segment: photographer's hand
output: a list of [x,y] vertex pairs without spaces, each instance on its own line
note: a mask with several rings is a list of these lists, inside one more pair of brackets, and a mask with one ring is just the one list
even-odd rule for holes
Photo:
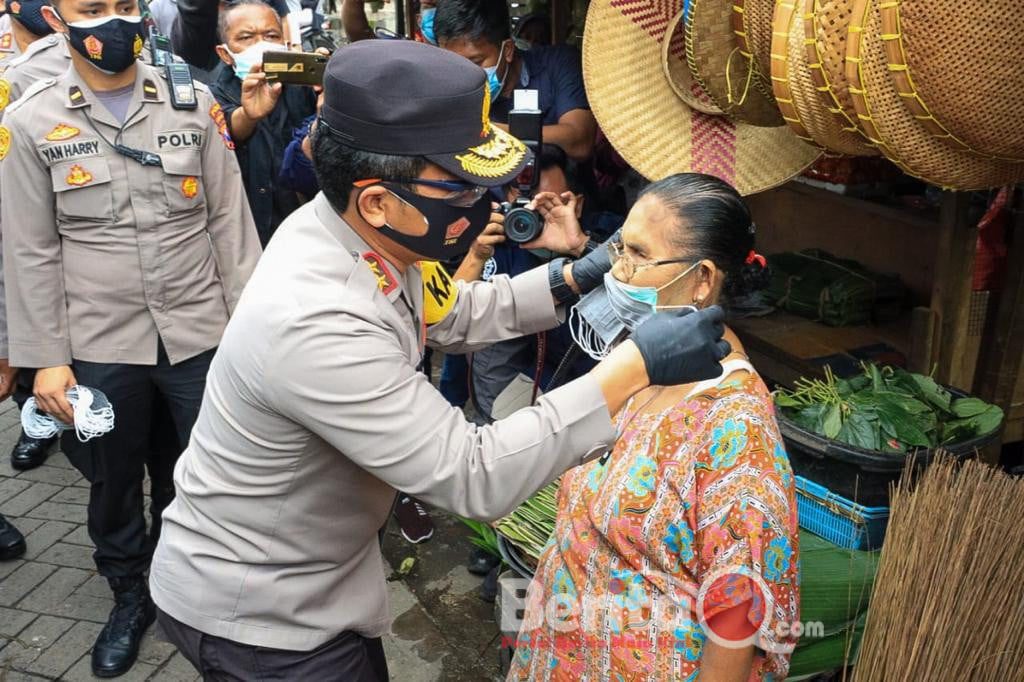
[[557,253],[579,257],[582,253],[588,241],[587,235],[583,232],[576,214],[577,204],[576,196],[569,191],[560,195],[550,192],[541,192],[536,195],[527,207],[537,211],[545,221],[542,233],[536,240],[522,245],[522,248],[534,249],[543,248]]
[[480,279],[487,261],[494,253],[494,247],[506,240],[503,223],[504,216],[497,212],[496,203],[494,210],[491,215],[490,220],[484,230],[474,241],[453,277],[454,280],[468,282]]

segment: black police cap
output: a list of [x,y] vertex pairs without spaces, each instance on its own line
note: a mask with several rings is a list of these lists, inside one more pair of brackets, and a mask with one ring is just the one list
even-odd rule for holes
[[485,186],[502,185],[514,179],[528,163],[530,152],[520,140],[490,124],[490,98],[485,71],[457,54],[430,45],[409,41],[365,40],[341,48],[331,57],[324,75],[324,98],[318,128],[352,147],[366,151],[399,156],[423,156],[461,179]]

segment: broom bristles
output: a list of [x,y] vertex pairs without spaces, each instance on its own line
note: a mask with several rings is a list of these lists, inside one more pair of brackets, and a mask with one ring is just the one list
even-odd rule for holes
[[892,492],[890,516],[862,645],[853,677],[855,682],[917,682],[922,681],[1019,682],[1024,680],[1024,482],[975,460],[959,463],[947,456],[937,459],[915,482],[906,474]]

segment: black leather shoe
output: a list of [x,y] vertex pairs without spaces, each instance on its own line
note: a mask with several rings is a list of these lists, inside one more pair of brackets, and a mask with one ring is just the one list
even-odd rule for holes
[[16,528],[0,514],[0,560],[9,560],[17,558],[24,554],[26,550],[26,545],[25,540],[20,531]]
[[115,596],[115,605],[92,650],[91,662],[93,675],[102,678],[117,677],[129,671],[136,660],[143,635],[156,618],[156,609],[149,595],[146,579],[140,576],[108,579]]
[[44,463],[52,446],[56,443],[57,437],[46,439],[35,439],[22,432],[19,439],[11,453],[11,463],[13,468],[19,470],[27,470],[35,468]]
[[495,556],[482,548],[476,547],[471,552],[467,566],[468,571],[475,575],[486,576],[497,566],[501,564],[501,559]]

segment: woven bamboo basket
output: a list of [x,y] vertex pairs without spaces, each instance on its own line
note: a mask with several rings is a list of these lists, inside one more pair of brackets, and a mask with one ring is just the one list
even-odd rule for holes
[[635,0],[631,2],[592,2],[588,11],[583,47],[584,79],[593,112],[607,137],[627,162],[652,181],[678,172],[702,172],[714,175],[732,184],[743,195],[775,187],[803,171],[819,156],[819,151],[800,140],[785,126],[769,128],[744,124],[723,116],[713,116],[694,110],[678,97],[665,76],[670,71],[663,66],[663,42],[675,16],[682,10],[682,0]]
[[883,40],[891,76],[908,109],[926,131],[957,149],[970,151],[980,155],[1018,161],[1024,160],[1024,120],[1020,108],[1020,98],[1024,88],[1024,5],[1020,0],[990,0],[962,3],[945,3],[932,0],[901,0],[879,4]]
[[694,110],[704,113],[719,115],[723,113],[693,77],[686,61],[685,36],[682,10],[671,21],[662,42],[662,62],[666,80],[680,99]]
[[986,189],[1015,183],[1024,179],[1024,164],[987,159],[953,147],[928,132],[907,108],[891,76],[882,34],[878,0],[856,0],[847,43],[846,69],[852,97],[862,129],[887,157],[907,173],[944,188],[961,190]]
[[814,0],[780,0],[776,7],[776,26],[774,36],[777,44],[773,46],[773,60],[785,62],[785,69],[781,71],[781,80],[773,79],[781,109],[782,103],[778,93],[779,88],[786,87],[793,107],[801,125],[813,142],[830,153],[852,156],[873,156],[878,154],[877,150],[867,143],[859,131],[843,124],[843,120],[830,109],[811,76],[811,68],[808,62],[808,48],[813,49],[813,39],[807,40],[805,24],[809,19],[806,9]]
[[766,88],[768,94],[772,94],[770,80],[773,19],[775,0],[735,0],[732,4],[732,13],[731,20],[736,42],[742,56],[751,60],[760,77],[757,84]]
[[772,43],[770,50],[771,56],[771,75],[774,94],[784,119],[796,136],[812,144],[820,145],[811,135],[804,124],[800,109],[797,105],[790,83],[790,60],[792,56],[789,47],[789,40],[793,18],[798,16],[796,0],[780,0],[776,5],[773,22]]
[[686,35],[685,45],[688,65],[694,78],[722,112],[739,122],[765,127],[782,126],[784,122],[772,95],[770,87],[754,63],[754,58],[744,56],[737,44],[732,22],[733,0],[688,0],[689,11],[684,16]]
[[829,111],[838,119],[845,130],[858,135],[862,138],[864,154],[879,154],[861,128],[849,90],[849,84],[845,70],[848,30],[852,12],[853,0],[807,0],[805,20],[807,59],[812,80]]

